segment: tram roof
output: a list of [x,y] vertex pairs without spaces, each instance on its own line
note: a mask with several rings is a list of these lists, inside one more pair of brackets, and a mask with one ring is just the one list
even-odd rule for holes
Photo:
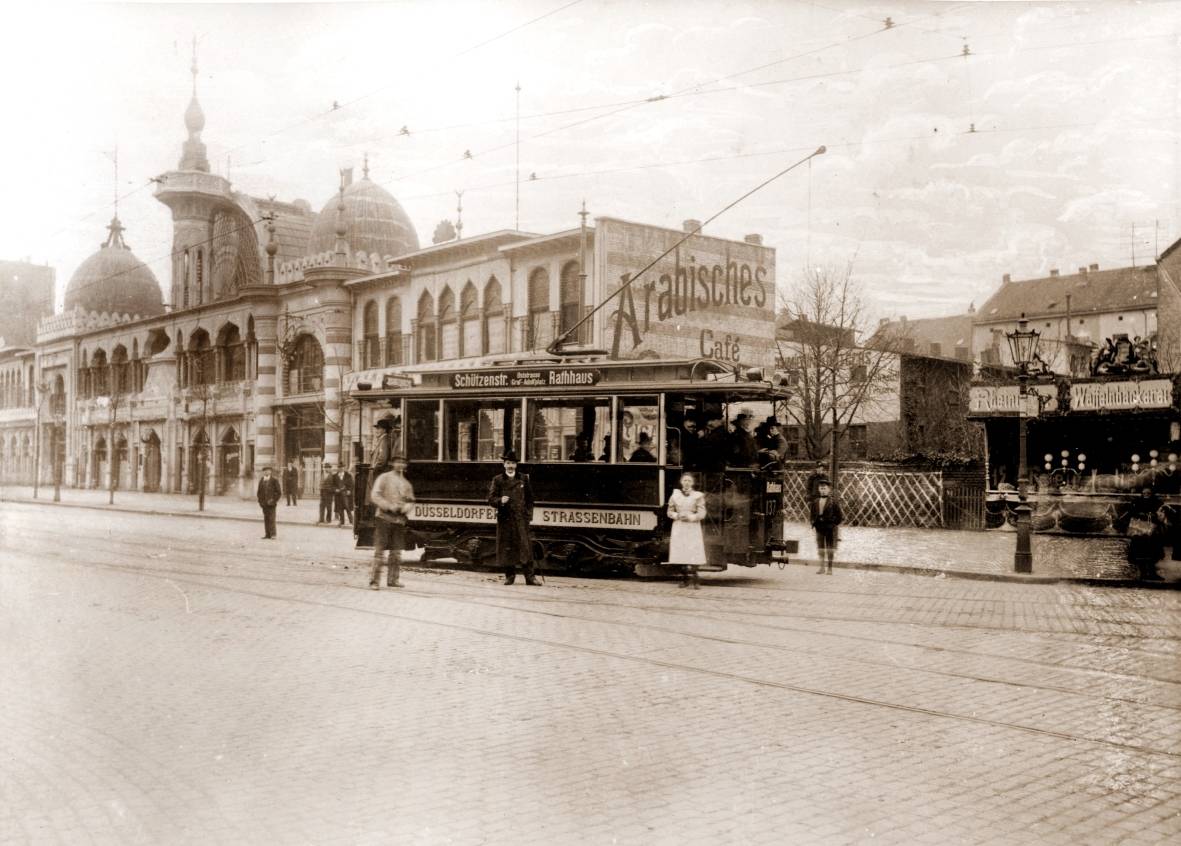
[[583,395],[603,392],[637,394],[675,390],[724,394],[735,399],[752,400],[784,399],[790,395],[788,388],[766,381],[759,369],[743,372],[740,367],[714,359],[666,359],[614,360],[591,358],[566,360],[549,357],[519,357],[485,365],[463,368],[431,369],[403,371],[403,376],[412,379],[412,385],[355,389],[350,394],[353,398],[378,400],[397,396],[494,396]]

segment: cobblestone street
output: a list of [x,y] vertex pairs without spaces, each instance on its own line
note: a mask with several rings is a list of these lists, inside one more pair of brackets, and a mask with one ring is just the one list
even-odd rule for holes
[[344,532],[283,523],[277,541],[260,541],[261,521],[163,516],[4,502],[0,521],[0,841],[7,843],[677,844],[886,843],[1169,843],[1181,836],[1181,598],[1177,591],[922,578],[894,573],[841,570],[829,578],[801,565],[706,576],[700,592],[679,591],[674,583],[549,577],[544,587],[503,587],[491,573],[409,570],[404,591],[367,591],[367,558]]

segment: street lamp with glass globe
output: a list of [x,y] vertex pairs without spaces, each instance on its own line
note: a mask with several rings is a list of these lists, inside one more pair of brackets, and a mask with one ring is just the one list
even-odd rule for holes
[[[1028,383],[1030,378],[1029,365],[1037,355],[1040,333],[1030,328],[1023,312],[1017,329],[1006,334],[1014,364],[1018,369],[1019,397],[1018,407],[1019,427],[1018,505],[1015,510],[1017,535],[1014,563],[1015,572],[1032,573],[1031,532],[1031,508],[1028,502],[1027,433],[1027,418],[1031,415],[1026,405],[1030,395]],[[1034,391],[1033,396],[1040,404],[1040,399]]]

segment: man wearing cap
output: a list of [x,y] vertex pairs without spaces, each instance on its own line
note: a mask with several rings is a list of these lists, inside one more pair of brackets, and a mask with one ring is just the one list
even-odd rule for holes
[[412,509],[415,499],[412,485],[404,476],[408,463],[403,455],[395,454],[390,459],[392,469],[381,474],[375,482],[370,492],[370,500],[376,508],[376,515],[374,531],[374,558],[369,587],[374,590],[380,590],[380,573],[383,562],[383,554],[388,550],[387,587],[402,587],[400,580],[400,566],[401,552],[405,547],[407,517]]
[[843,520],[843,514],[839,503],[832,494],[831,483],[825,476],[817,480],[818,496],[810,502],[810,513],[811,523],[815,531],[820,568],[816,572],[820,574],[832,574],[832,568],[838,536],[838,527]]
[[517,472],[517,454],[509,449],[503,456],[504,472],[494,477],[489,488],[488,503],[496,509],[497,519],[496,551],[498,560],[504,568],[505,584],[511,585],[515,582],[517,564],[523,566],[527,585],[537,585],[532,554],[532,540],[529,526],[533,515],[534,499],[528,476]]
[[333,505],[336,489],[336,478],[331,464],[325,463],[323,467],[323,473],[320,483],[320,501],[319,524],[332,523],[333,513]]
[[263,468],[262,476],[259,482],[257,490],[257,498],[263,513],[265,533],[263,539],[272,539],[276,537],[276,507],[282,495],[281,487],[279,481],[272,476],[272,468],[268,466]]

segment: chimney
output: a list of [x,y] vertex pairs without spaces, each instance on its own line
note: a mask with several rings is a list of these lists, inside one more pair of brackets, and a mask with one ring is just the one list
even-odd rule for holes
[[1002,278],[1003,284],[1007,284],[1011,282],[1011,274],[1005,273]]
[[688,232],[693,232],[701,227],[701,221],[694,219],[685,219],[683,222],[683,231]]
[[1051,268],[1049,272],[1050,277],[1059,277],[1059,269],[1055,268]]
[[890,321],[889,318],[879,318],[879,327],[882,327],[888,325]]
[[1086,275],[1088,271],[1087,267],[1085,266],[1079,266],[1078,271],[1079,275]]
[[1097,263],[1093,263],[1089,265],[1089,270],[1093,272],[1099,270],[1099,266]]
[[756,245],[763,245],[763,235],[751,233],[744,236],[744,241],[749,244]]

